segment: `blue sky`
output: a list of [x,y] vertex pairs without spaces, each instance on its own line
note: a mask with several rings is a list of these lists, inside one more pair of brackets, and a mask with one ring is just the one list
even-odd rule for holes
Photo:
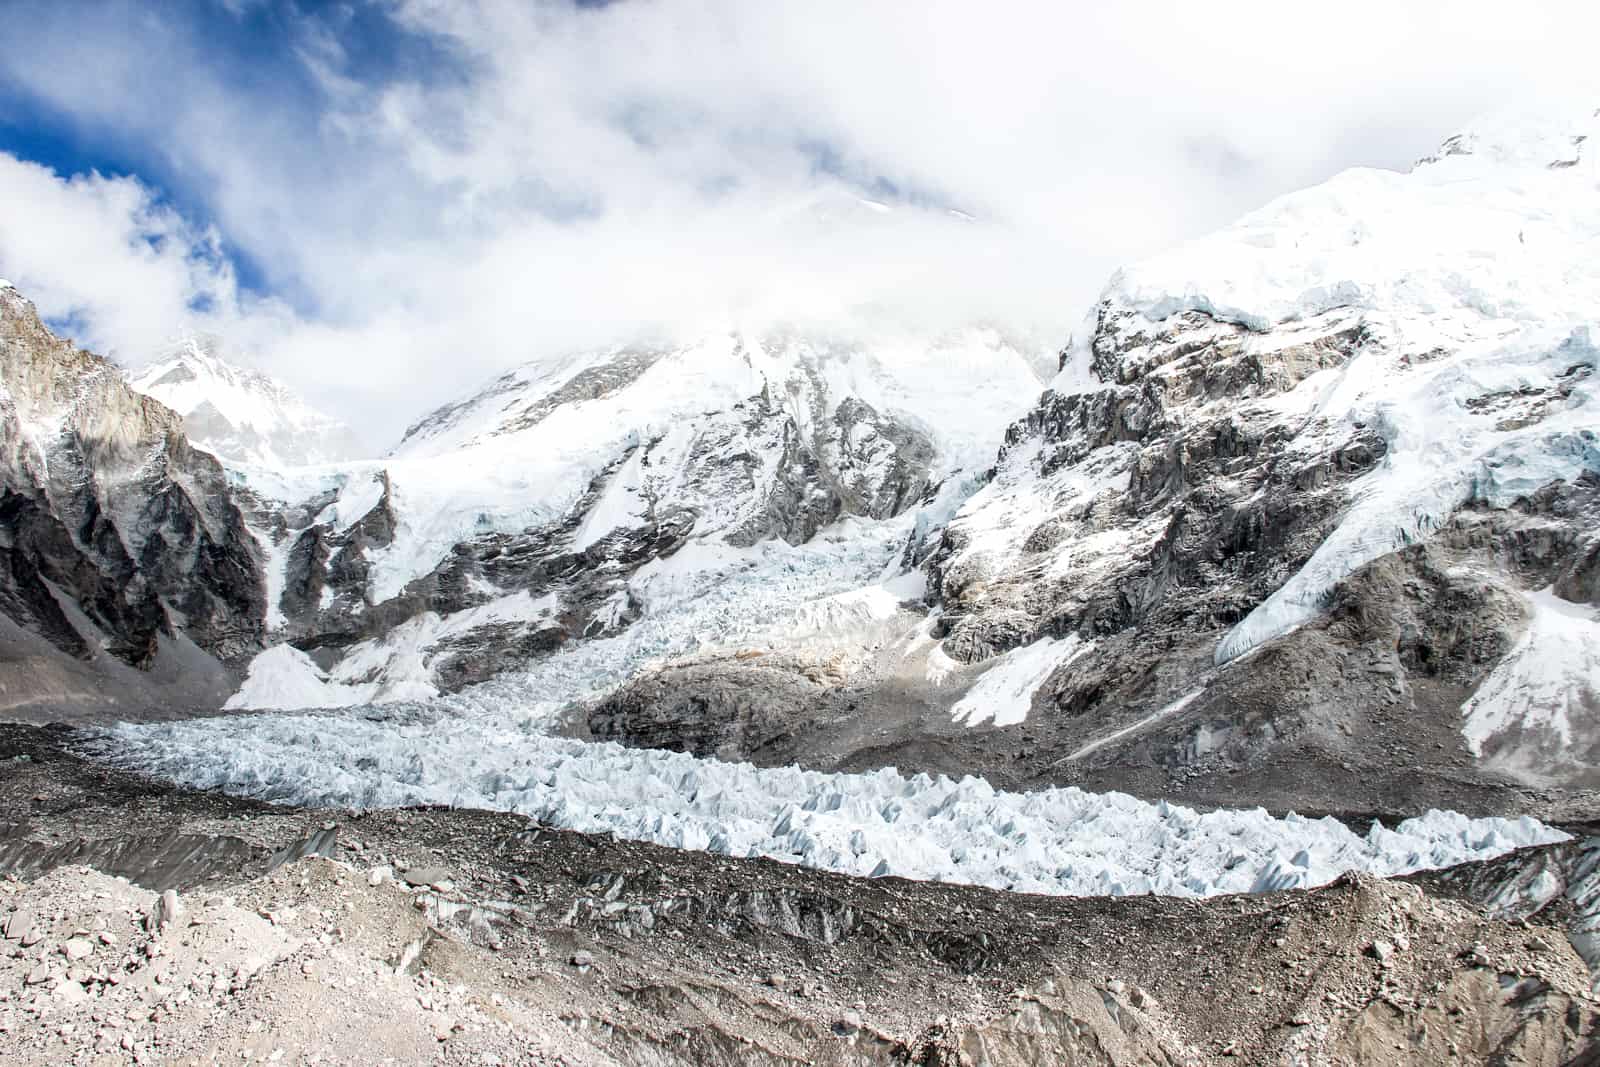
[[969,0],[869,0],[628,0],[600,5],[559,0],[9,0],[0,82],[0,270],[87,343],[134,362],[186,328],[225,334],[236,355],[384,431],[510,364],[610,340],[782,322],[828,330],[898,327],[932,332],[976,321],[999,325],[1047,352],[1066,339],[1115,267],[1216,227],[1273,197],[1354,165],[1404,167],[1478,112],[1503,104],[1594,89],[1590,46],[1600,22],[1590,3],[1356,0],[1306,21],[1282,4],[1234,0],[1204,6],[1160,0],[1092,7],[995,0],[978,19]]
[[[342,75],[374,88],[403,79],[433,86],[466,78],[465,66],[440,39],[409,31],[391,19],[387,3],[316,0],[164,0],[159,6],[135,0],[15,0],[12,19],[29,22],[46,55],[70,68],[74,37],[84,29],[99,39],[126,41],[123,89],[134,96],[148,96],[158,112],[175,97],[219,91],[248,102],[252,113],[292,129],[310,150],[318,141],[317,122],[326,105],[327,92],[304,57],[322,34],[337,44]],[[214,221],[211,187],[182,148],[127,120],[130,102],[112,94],[90,107],[63,107],[24,69],[0,63],[0,151],[47,166],[62,176],[90,173],[140,178],[158,200],[199,226]],[[272,279],[271,266],[224,236],[223,249],[246,291],[290,298],[304,307],[311,303],[289,278]]]

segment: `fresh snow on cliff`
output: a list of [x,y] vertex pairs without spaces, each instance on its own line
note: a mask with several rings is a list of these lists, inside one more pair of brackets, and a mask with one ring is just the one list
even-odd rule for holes
[[221,341],[212,337],[189,337],[176,342],[165,353],[129,374],[130,385],[184,415],[187,435],[197,445],[231,464],[275,468],[332,463],[353,458],[360,452],[349,427],[315,409],[281,383],[261,373],[233,365],[220,356]]
[[[845,519],[805,544],[791,545],[774,538],[741,549],[712,538],[691,541],[669,557],[655,560],[632,575],[618,600],[632,600],[641,610],[641,618],[615,635],[585,639],[528,665],[452,695],[442,695],[433,684],[424,656],[433,642],[480,625],[552,617],[560,607],[550,599],[513,596],[445,616],[427,612],[383,635],[355,643],[331,670],[324,670],[287,644],[274,647],[254,658],[245,683],[228,704],[233,709],[313,709],[427,701],[446,714],[465,717],[485,714],[524,724],[547,723],[573,703],[597,697],[659,661],[764,639],[804,637],[818,628],[818,615],[839,623],[844,615],[886,617],[900,596],[912,596],[904,582],[870,585],[894,563],[898,547],[915,522],[914,514],[883,522]],[[374,727],[375,744],[383,728]]]

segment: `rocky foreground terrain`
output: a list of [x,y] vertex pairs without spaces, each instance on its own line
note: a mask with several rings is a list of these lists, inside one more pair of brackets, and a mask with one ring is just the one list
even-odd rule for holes
[[432,809],[355,812],[277,807],[180,789],[85,762],[70,752],[71,730],[8,725],[0,738],[0,1062],[23,1064],[926,1064],[1573,1064],[1600,1058],[1600,1009],[1583,952],[1600,961],[1600,837],[1514,853],[1496,861],[1394,880],[1348,877],[1319,890],[1216,899],[1039,897],[893,879],[858,880],[795,867],[538,829],[510,814]]

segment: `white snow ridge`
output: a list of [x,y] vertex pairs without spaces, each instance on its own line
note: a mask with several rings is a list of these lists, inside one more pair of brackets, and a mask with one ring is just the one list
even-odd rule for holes
[[905,777],[892,768],[868,774],[830,774],[790,768],[762,769],[674,753],[560,739],[513,727],[494,717],[451,719],[422,712],[392,712],[385,722],[344,716],[255,715],[115,729],[102,743],[103,755],[192,785],[283,802],[339,806],[448,805],[523,812],[545,825],[739,857],[762,857],[855,875],[894,875],[1057,895],[1206,895],[1322,885],[1348,869],[1390,875],[1493,857],[1518,847],[1566,840],[1567,836],[1532,819],[1475,819],[1438,811],[1360,836],[1336,820],[1271,816],[1263,810],[1209,812],[1068,788],[1021,794],[997,791],[980,778]]

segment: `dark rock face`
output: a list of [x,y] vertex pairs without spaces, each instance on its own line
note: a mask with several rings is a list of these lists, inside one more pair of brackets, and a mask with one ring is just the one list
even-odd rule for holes
[[[1423,542],[1379,558],[1333,588],[1320,617],[1222,669],[1207,660],[1220,638],[1304,565],[1346,513],[1356,481],[1384,461],[1388,446],[1376,428],[1355,424],[1329,431],[1289,423],[1260,403],[1319,370],[1338,366],[1377,341],[1356,316],[1339,313],[1252,339],[1243,330],[1191,312],[1154,325],[1102,311],[1091,359],[1104,388],[1067,397],[1050,394],[1008,436],[1007,451],[1029,454],[1040,477],[1121,449],[1127,458],[1105,490],[1050,516],[1024,540],[1020,554],[998,570],[983,570],[963,555],[967,533],[958,519],[929,564],[944,603],[945,652],[971,662],[1049,635],[1074,635],[1094,647],[1042,683],[1034,697],[1022,782],[1066,782],[1223,804],[1245,799],[1285,807],[1349,811],[1352,797],[1366,797],[1373,810],[1417,810],[1433,805],[1485,811],[1508,802],[1563,811],[1600,784],[1600,749],[1549,764],[1567,799],[1540,798],[1478,761],[1462,741],[1460,708],[1513,646],[1526,623],[1520,590],[1552,586],[1577,603],[1592,593],[1597,483],[1592,475],[1551,486],[1505,510],[1470,502]],[[1118,529],[1143,531],[1136,552],[1119,559],[1079,552],[1082,568],[1058,566],[1075,541]]]
[[0,289],[0,577],[0,603],[9,617],[68,655],[88,660],[102,650],[128,666],[149,667],[163,640],[181,635],[223,661],[237,661],[261,649],[264,602],[258,551],[215,459],[190,447],[178,415],[129,388],[112,365],[53,336],[20,294]]
[[637,747],[657,748],[731,759],[746,759],[794,741],[807,712],[823,703],[831,679],[817,669],[778,658],[748,654],[717,662],[688,664],[634,682],[609,695],[588,713],[587,726],[595,740],[613,740]]

